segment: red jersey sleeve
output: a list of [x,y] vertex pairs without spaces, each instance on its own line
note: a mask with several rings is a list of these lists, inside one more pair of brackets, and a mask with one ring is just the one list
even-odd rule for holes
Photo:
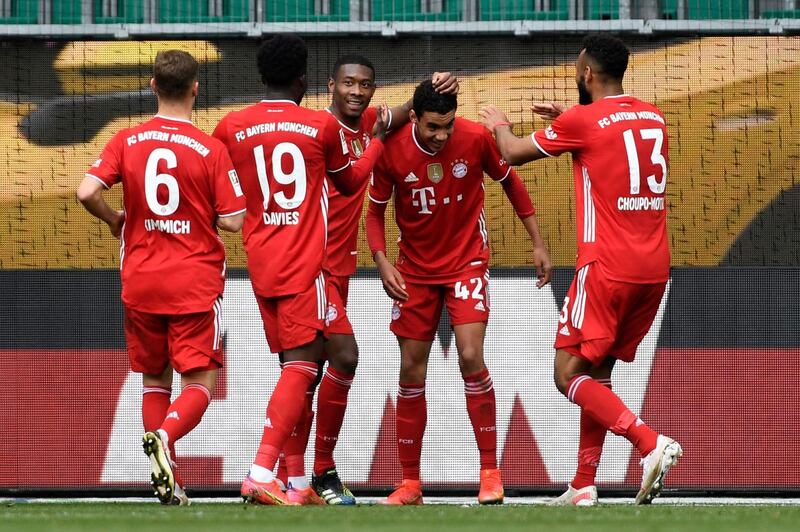
[[227,131],[227,115],[222,118],[215,128],[212,134],[213,137],[219,140],[226,146],[228,146]]
[[386,167],[385,159],[381,159],[375,166],[371,180],[368,194],[370,201],[380,204],[385,204],[390,201],[394,190],[394,185],[390,175]]
[[246,210],[245,198],[240,184],[238,176],[228,153],[224,147],[220,146],[216,159],[213,172],[213,185],[215,201],[215,210],[218,215],[222,217],[231,216],[242,213]]
[[[110,188],[115,184],[121,182],[122,155],[124,144],[127,141],[124,130],[116,134],[107,144],[99,157],[86,173],[86,176],[93,178],[101,182],[106,188]],[[136,138],[132,137],[134,143]]]
[[576,105],[564,112],[553,121],[551,125],[544,129],[536,131],[531,135],[532,142],[544,154],[551,157],[557,156],[567,152],[572,152],[582,149],[585,144],[585,136],[587,129],[584,125],[584,119],[580,109],[584,106]]
[[372,134],[373,128],[377,120],[377,108],[373,107],[367,107],[362,115],[361,122],[363,132],[368,134],[371,138]]
[[483,170],[489,177],[495,181],[503,181],[511,174],[511,166],[503,159],[491,134],[487,129],[483,128],[481,135],[481,147],[482,159],[481,159]]

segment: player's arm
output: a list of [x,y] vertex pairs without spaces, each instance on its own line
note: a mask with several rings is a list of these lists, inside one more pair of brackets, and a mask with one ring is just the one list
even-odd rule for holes
[[[445,94],[458,94],[460,88],[458,78],[453,74],[449,72],[434,72],[431,79],[435,90],[440,93]],[[410,121],[409,113],[413,107],[413,99],[410,99],[403,104],[389,109],[389,119],[387,127],[387,131],[396,131]]]
[[397,269],[391,264],[386,255],[385,222],[385,214],[387,206],[392,196],[394,187],[392,181],[383,167],[383,160],[375,170],[369,191],[369,202],[365,222],[366,235],[371,254],[378,268],[384,289],[389,297],[397,301],[407,301],[408,295],[404,279]]
[[87,172],[76,193],[78,199],[89,213],[105,222],[108,226],[113,236],[119,239],[125,218],[125,213],[112,208],[105,200],[102,192],[120,181],[121,174],[120,170],[121,166],[120,162],[124,135],[121,131],[111,139],[102,152],[100,157]]
[[[384,149],[383,141],[385,137],[388,120],[388,109],[384,103],[378,110],[375,136],[361,156],[355,163],[351,165],[348,148],[343,133],[334,118],[330,116],[330,122],[326,130],[326,162],[328,166],[327,173],[336,188],[343,196],[350,196],[361,190],[362,185],[370,176]],[[335,128],[332,124],[336,124]]]
[[404,279],[400,273],[388,259],[386,255],[385,230],[385,213],[388,203],[378,203],[370,200],[367,212],[365,222],[368,243],[374,260],[378,269],[384,289],[388,296],[397,301],[407,301],[408,295]]
[[105,184],[95,178],[87,175],[80,184],[77,190],[77,197],[84,207],[89,213],[107,223],[111,232],[114,237],[119,238],[125,218],[124,211],[116,210],[111,207],[105,200],[102,193],[106,188]]
[[217,217],[215,224],[219,229],[230,232],[238,232],[242,227],[246,211],[246,203],[239,179],[227,150],[224,146],[219,146],[215,160],[212,177],[212,184],[214,192],[214,206]]
[[498,148],[503,157],[509,164],[516,165],[547,157],[546,153],[542,152],[529,138],[518,138],[512,131],[512,124],[503,112],[494,106],[488,106],[481,109],[480,116],[485,127],[494,133]]
[[536,217],[536,211],[523,181],[507,161],[502,158],[489,133],[485,131],[482,138],[482,168],[493,179],[500,182],[506,195],[529,235],[533,246],[533,261],[538,279],[537,286],[540,288],[550,282],[552,271],[552,262],[539,229]]

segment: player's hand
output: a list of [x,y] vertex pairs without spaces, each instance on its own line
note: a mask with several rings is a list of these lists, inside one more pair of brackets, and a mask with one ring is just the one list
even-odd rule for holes
[[433,88],[440,94],[447,94],[458,95],[460,87],[456,76],[449,72],[433,72],[432,79]]
[[121,210],[115,211],[116,215],[113,220],[107,222],[112,235],[116,238],[119,239],[121,235],[122,228],[124,224],[125,218],[125,212]]
[[531,109],[538,116],[546,120],[553,120],[563,113],[566,109],[563,105],[556,103],[534,103]]
[[380,274],[384,289],[389,297],[397,301],[403,302],[408,300],[408,295],[405,282],[402,276],[396,268],[387,260],[382,260],[378,265],[379,274]]
[[534,246],[533,253],[533,261],[536,271],[536,275],[538,280],[536,285],[540,289],[551,281],[552,271],[552,262],[549,253],[544,245]]
[[486,128],[493,132],[496,127],[500,125],[509,125],[510,123],[505,113],[493,105],[490,105],[482,108],[479,112],[482,122]]
[[382,141],[385,139],[389,123],[390,115],[389,108],[385,102],[378,106],[377,111],[377,117],[376,122],[373,128],[373,136]]

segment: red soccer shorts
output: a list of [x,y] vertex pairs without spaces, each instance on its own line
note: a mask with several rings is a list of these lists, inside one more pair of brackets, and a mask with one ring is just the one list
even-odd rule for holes
[[266,298],[256,294],[256,298],[264,325],[265,334],[271,351],[277,353],[303,346],[314,340],[318,333],[324,329],[324,320],[326,309],[326,298],[324,280],[322,274],[302,293]]
[[406,282],[406,290],[409,296],[406,302],[394,302],[392,310],[392,319],[390,330],[399,337],[427,341],[433,341],[439,322],[443,305],[446,304],[452,326],[470,323],[488,323],[490,308],[488,287],[489,279],[489,271],[468,273],[460,280],[445,284],[422,284]]
[[352,335],[354,334],[351,322],[349,320],[346,309],[349,291],[349,276],[331,276],[326,276],[327,310],[325,321],[326,328],[325,330],[326,334],[337,334]]
[[665,290],[666,283],[644,284],[621,282],[608,279],[598,263],[591,263],[578,270],[565,298],[559,321],[554,347],[584,358],[597,367],[608,355],[627,363],[634,360],[637,348],[653,323]]
[[219,369],[224,364],[221,346],[221,299],[218,299],[209,312],[174,315],[155,314],[139,311],[125,307],[124,327],[131,369],[136,372],[153,375],[162,373],[169,364],[181,374],[199,370]]

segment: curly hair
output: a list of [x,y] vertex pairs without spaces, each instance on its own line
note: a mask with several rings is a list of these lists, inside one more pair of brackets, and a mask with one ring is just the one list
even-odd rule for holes
[[626,45],[618,38],[605,34],[594,34],[586,36],[583,40],[582,47],[591,58],[600,66],[601,72],[605,74],[614,80],[621,81],[627,68],[630,53]]
[[263,41],[258,50],[257,57],[258,68],[262,81],[266,85],[278,87],[287,87],[296,79],[306,74],[308,51],[305,43],[299,36],[292,34],[276,34]]
[[359,54],[351,54],[353,53],[340,56],[335,62],[332,71],[331,76],[334,80],[340,68],[344,65],[360,65],[369,68],[373,73],[373,79],[376,73],[375,68],[369,59]]
[[457,108],[457,99],[456,95],[438,93],[433,87],[432,80],[426,80],[418,85],[413,96],[413,109],[417,117],[421,117],[424,112],[431,112],[439,114],[445,114]]

